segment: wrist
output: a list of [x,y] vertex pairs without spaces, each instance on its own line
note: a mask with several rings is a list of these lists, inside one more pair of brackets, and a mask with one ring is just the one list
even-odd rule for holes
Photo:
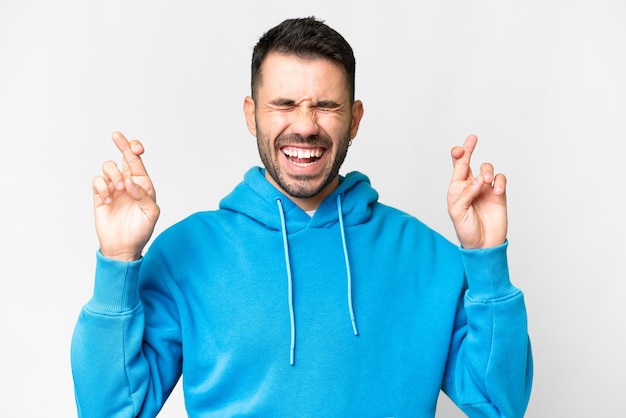
[[105,249],[100,246],[100,252],[103,257],[116,261],[127,262],[137,261],[137,260],[141,259],[142,255],[141,251],[131,251],[117,250]]

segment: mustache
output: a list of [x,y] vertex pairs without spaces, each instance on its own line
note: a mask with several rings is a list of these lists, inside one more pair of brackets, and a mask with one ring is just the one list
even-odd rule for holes
[[322,135],[313,135],[305,137],[298,134],[287,134],[283,135],[279,135],[275,142],[276,146],[281,147],[288,145],[305,145],[317,147],[330,148],[332,147],[332,141],[329,137]]

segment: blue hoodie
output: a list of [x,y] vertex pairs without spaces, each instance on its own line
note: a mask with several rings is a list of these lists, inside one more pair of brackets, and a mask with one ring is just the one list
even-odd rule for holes
[[262,168],[253,168],[216,211],[196,213],[158,235],[141,261],[115,262],[98,253],[94,293],[81,312],[72,341],[72,363],[79,416],[88,417],[155,417],[182,373],[186,408],[189,417],[433,417],[440,389],[471,417],[522,417],[529,399],[532,376],[532,363],[523,294],[509,282],[505,245],[483,250],[461,250],[412,216],[380,203],[366,175],[355,172],[340,178],[340,184],[311,217],[266,181]]

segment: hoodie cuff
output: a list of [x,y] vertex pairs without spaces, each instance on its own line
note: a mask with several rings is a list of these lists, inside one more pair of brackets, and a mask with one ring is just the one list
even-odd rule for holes
[[139,270],[143,259],[130,262],[117,261],[106,257],[105,258],[98,249],[97,254],[95,280],[93,296],[86,306],[93,312],[112,314],[119,314],[127,312],[133,309],[139,304],[138,287]]
[[480,249],[460,249],[468,283],[467,297],[473,301],[480,301],[485,302],[508,297],[519,291],[511,284],[510,279],[506,252],[508,245],[508,240],[501,245],[495,247]]

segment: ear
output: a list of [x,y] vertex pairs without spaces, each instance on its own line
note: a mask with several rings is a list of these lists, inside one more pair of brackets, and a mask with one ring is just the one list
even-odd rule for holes
[[354,139],[356,137],[357,133],[361,120],[363,116],[364,110],[362,102],[359,100],[353,101],[352,110],[352,121],[350,129],[350,139]]
[[251,134],[256,137],[257,133],[256,129],[255,106],[255,102],[250,96],[246,96],[243,105],[243,109],[248,129]]

